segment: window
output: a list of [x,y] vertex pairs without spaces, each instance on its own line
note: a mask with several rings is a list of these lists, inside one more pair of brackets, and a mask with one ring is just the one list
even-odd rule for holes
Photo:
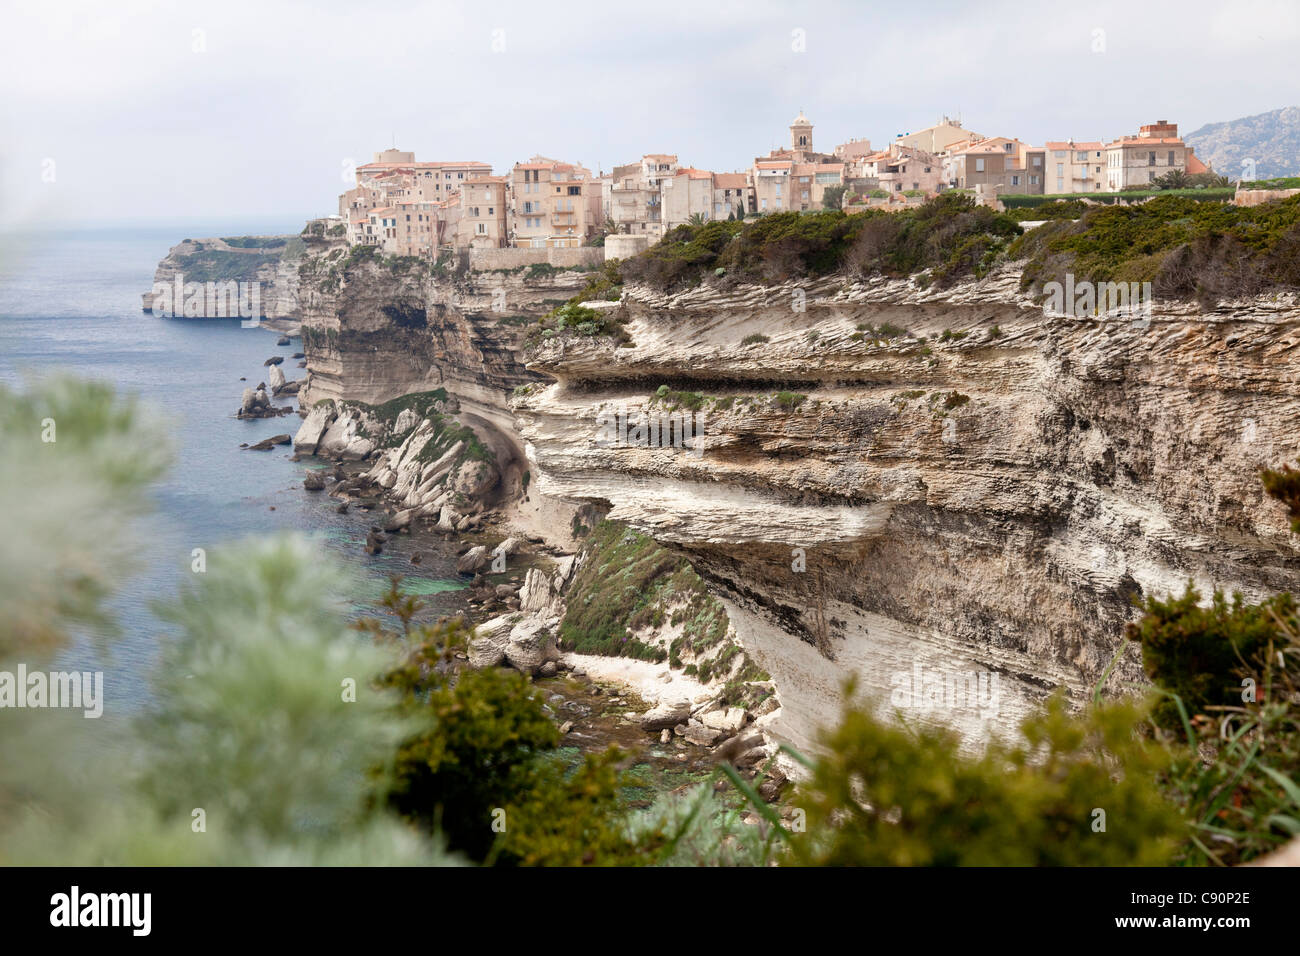
[[1035,167],[1042,167],[1043,163],[1043,158],[1040,154],[1033,157],[1032,164]]
[[1064,159],[1066,155],[1066,151],[1062,150],[1054,150],[1054,158],[1059,159]]
[[1152,150],[1148,155],[1148,165],[1153,167],[1156,163],[1156,153]]
[[1031,175],[1029,181],[1031,185],[1038,185],[1039,181],[1039,176],[1035,175]]
[[1168,153],[1168,165],[1172,166],[1175,165],[1175,153],[1172,149]]
[[985,160],[982,158],[976,158],[975,163],[975,172],[985,172]]
[[1011,178],[1011,185],[1016,186],[1020,185],[1020,177],[1017,175],[1013,175]]

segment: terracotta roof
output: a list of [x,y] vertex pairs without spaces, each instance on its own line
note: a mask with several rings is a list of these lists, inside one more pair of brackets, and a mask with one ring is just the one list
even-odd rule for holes
[[508,183],[509,179],[505,176],[477,176],[464,180],[464,184],[503,184]]
[[1195,156],[1193,151],[1189,148],[1186,159],[1186,171],[1190,174],[1206,173],[1210,171],[1209,166]]
[[1100,142],[1074,142],[1066,141],[1060,142],[1050,141],[1044,144],[1044,149],[1055,150],[1100,150],[1104,148],[1104,144]]
[[644,154],[643,159],[664,160],[672,162],[676,162],[679,157],[675,154]]
[[793,163],[789,161],[757,161],[756,166],[760,169],[792,169]]
[[696,169],[692,167],[679,167],[674,176],[688,175],[690,179],[712,179],[714,175],[711,171]]
[[715,188],[742,188],[747,186],[747,178],[745,173],[714,173],[714,184]]

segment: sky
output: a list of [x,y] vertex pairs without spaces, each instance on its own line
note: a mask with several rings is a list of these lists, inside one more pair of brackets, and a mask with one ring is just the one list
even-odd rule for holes
[[0,13],[6,55],[0,59],[0,228],[316,216],[334,212],[349,167],[394,144],[424,160],[481,160],[499,172],[537,153],[605,170],[648,153],[676,153],[683,164],[731,172],[788,140],[788,125],[801,109],[812,120],[817,150],[863,136],[878,145],[952,115],[981,134],[1013,136],[1029,142],[1108,139],[1162,118],[1178,123],[1181,131],[1300,103],[1300,4],[1293,0],[1074,2],[775,2],[771,0],[654,0],[648,3],[518,2],[341,2],[100,0],[4,0]]

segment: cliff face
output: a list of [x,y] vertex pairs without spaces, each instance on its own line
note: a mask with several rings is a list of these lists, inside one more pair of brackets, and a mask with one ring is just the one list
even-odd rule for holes
[[328,399],[380,404],[410,393],[444,390],[457,407],[456,420],[472,428],[495,456],[504,482],[518,488],[526,462],[507,399],[517,386],[550,379],[523,366],[521,346],[524,333],[536,317],[573,296],[585,284],[587,272],[563,269],[532,280],[524,269],[477,272],[452,268],[439,274],[412,260],[384,261],[375,258],[349,262],[342,248],[311,257],[302,269],[299,288],[303,342],[309,370],[309,386],[300,396],[303,409]]
[[[1157,303],[1149,322],[1048,317],[1017,292],[1018,274],[1005,271],[947,292],[927,293],[905,282],[850,283],[840,278],[777,288],[699,289],[670,298],[631,288],[624,303],[632,347],[567,334],[544,342],[528,366],[558,380],[513,399],[539,492],[613,505],[612,514],[682,551],[726,597],[747,652],[774,678],[784,706],[778,732],[806,747],[816,724],[832,719],[842,677],[857,671],[863,689],[912,718],[955,724],[971,739],[1012,725],[1055,687],[1085,697],[1116,655],[1135,597],[1179,591],[1190,577],[1202,589],[1240,589],[1250,597],[1300,587],[1300,556],[1279,504],[1263,497],[1257,469],[1295,459],[1300,438],[1300,312],[1290,300],[1251,301],[1203,315],[1196,307]],[[635,409],[666,413],[675,407],[703,434],[702,449],[637,446]],[[976,673],[996,675],[997,702],[915,706],[933,677],[959,684]],[[1139,654],[1130,646],[1109,677],[1110,690],[1141,679]],[[611,427],[625,408],[634,416],[626,441]]]
[[[175,295],[178,279],[182,290],[187,283],[221,286],[231,281],[242,284],[241,294],[245,303],[252,304],[253,298],[251,286],[255,285],[261,316],[273,320],[294,320],[298,312],[298,269],[306,251],[303,240],[296,236],[188,239],[171,248],[156,268],[153,288],[142,296],[143,310],[165,312],[179,316],[200,318],[225,317],[242,313],[228,310],[229,301],[212,290],[192,300],[197,308],[185,310],[181,301],[190,299],[190,293]],[[168,291],[160,295],[160,288]]]

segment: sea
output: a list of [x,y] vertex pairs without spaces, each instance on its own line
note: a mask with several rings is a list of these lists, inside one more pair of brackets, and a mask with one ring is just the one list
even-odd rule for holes
[[244,387],[266,380],[265,359],[282,354],[287,378],[305,377],[292,354],[303,350],[298,337],[285,347],[276,346],[280,333],[262,327],[244,328],[238,319],[168,318],[142,313],[141,294],[151,289],[155,267],[173,245],[188,237],[293,234],[301,229],[302,219],[273,219],[202,223],[183,223],[0,234],[0,382],[19,389],[32,379],[55,372],[110,382],[124,393],[134,393],[170,425],[175,463],[153,490],[154,508],[139,571],[110,603],[118,626],[111,642],[91,633],[80,634],[60,655],[56,668],[104,671],[104,717],[129,717],[149,702],[159,649],[174,636],[173,626],[159,618],[156,608],[174,598],[190,572],[193,549],[202,547],[208,556],[241,540],[293,532],[311,535],[346,568],[353,614],[372,613],[392,574],[402,574],[404,591],[424,596],[428,616],[462,610],[466,594],[450,547],[433,535],[393,536],[381,555],[367,556],[361,548],[373,517],[359,511],[340,516],[328,495],[304,491],[303,478],[312,461],[292,461],[291,446],[260,453],[240,447],[277,434],[296,432],[301,420],[296,414],[270,419],[240,420],[235,417]]

